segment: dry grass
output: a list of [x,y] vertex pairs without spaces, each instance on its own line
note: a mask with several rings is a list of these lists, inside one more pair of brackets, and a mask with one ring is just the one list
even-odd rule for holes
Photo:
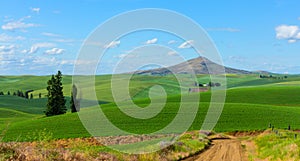
[[143,154],[126,154],[114,151],[101,144],[97,139],[93,138],[80,138],[72,139],[50,140],[45,140],[30,142],[18,142],[0,143],[0,160],[19,161],[41,161],[39,160],[48,161],[56,160],[59,161],[83,161],[87,160],[94,161],[110,160],[114,161],[121,160],[140,161],[161,160],[163,161],[176,160],[187,157],[200,151],[208,145],[208,140],[201,136],[199,136],[199,132],[195,131],[196,132],[190,132],[183,135],[173,144],[159,151],[153,153]]

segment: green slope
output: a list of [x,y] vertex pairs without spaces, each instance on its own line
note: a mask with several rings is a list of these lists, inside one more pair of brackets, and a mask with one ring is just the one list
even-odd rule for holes
[[[290,124],[294,129],[300,129],[299,121],[300,103],[300,76],[290,76],[285,80],[261,79],[256,75],[232,75],[227,75],[227,79],[229,88],[226,93],[226,103],[220,119],[214,130],[219,131],[252,130],[265,129],[270,122],[277,127],[284,128]],[[4,136],[4,140],[9,141],[34,139],[38,132],[45,129],[53,134],[53,138],[86,137],[90,135],[82,125],[77,114],[69,114],[46,118],[43,114],[46,102],[46,98],[27,100],[22,98],[11,96],[0,96],[0,128]],[[130,132],[139,133],[148,133],[156,131],[164,127],[170,123],[176,115],[181,97],[179,94],[180,89],[176,80],[173,76],[158,77],[154,76],[133,76],[130,83],[130,94],[136,104],[142,107],[146,107],[151,101],[148,97],[149,89],[154,85],[160,85],[164,87],[168,95],[167,104],[160,114],[148,120],[140,120],[129,117],[120,112],[114,103],[114,100],[111,93],[110,75],[104,76],[96,76],[95,88],[99,102],[112,102],[111,104],[101,105],[101,107],[112,123],[113,123],[119,128]],[[35,99],[39,92],[46,94],[45,85],[50,76],[2,76],[0,79],[0,87],[2,91],[17,89],[21,90],[34,89]],[[189,129],[194,130],[200,128],[208,107],[211,95],[209,91],[200,95],[201,104],[195,120]],[[69,76],[64,76],[64,92],[68,100],[69,98],[72,78]],[[204,83],[209,81],[209,75],[198,75],[198,82]],[[89,113],[91,117],[98,108],[85,108],[81,112]],[[158,101],[162,99],[158,97],[156,98]],[[123,90],[121,85],[118,89]],[[157,96],[161,95],[158,90]],[[191,95],[197,95],[196,92]],[[191,101],[190,105],[194,105]]]
[[5,108],[23,112],[31,114],[42,114],[45,108],[46,103],[46,99],[27,99],[15,96],[0,96],[0,108]]
[[[219,131],[232,131],[241,130],[245,131],[250,130],[259,130],[266,129],[270,122],[278,128],[286,128],[289,124],[294,129],[300,129],[300,111],[298,107],[274,106],[266,105],[231,103],[227,103],[224,108],[224,110],[214,130]],[[43,131],[45,128],[48,132],[52,133],[54,138],[62,138],[85,137],[89,136],[88,132],[84,128],[77,114],[66,114],[66,115],[44,118],[40,118],[11,124],[5,134],[4,140],[9,141],[22,140],[31,138],[27,136],[33,135],[36,131]],[[177,103],[168,103],[165,110],[155,117],[148,120],[135,119],[127,116],[120,112],[116,106],[108,106],[103,110],[113,124],[117,127],[123,130],[134,133],[150,133],[163,128],[171,122],[177,113]],[[209,103],[202,103],[195,119],[189,130],[195,130],[200,129],[208,107]],[[89,112],[92,121],[95,108],[92,108],[82,112]],[[98,125],[105,129],[106,125]],[[190,113],[186,113],[187,117],[189,117]],[[182,123],[184,125],[184,119]]]
[[[227,90],[226,93],[226,103],[238,103],[259,104],[272,105],[295,106],[299,106],[300,108],[300,86],[261,86],[259,87],[235,88]],[[210,102],[211,98],[211,92],[200,93],[200,101],[203,102]],[[176,102],[180,101],[181,96],[179,95],[170,95],[172,96],[168,97],[168,102]],[[137,100],[134,102],[138,103],[149,102],[151,101],[147,98],[143,99]],[[192,93],[196,95],[198,94],[196,93]],[[160,100],[160,98],[156,99]]]

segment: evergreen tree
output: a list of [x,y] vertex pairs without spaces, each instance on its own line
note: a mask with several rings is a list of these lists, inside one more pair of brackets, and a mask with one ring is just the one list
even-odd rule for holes
[[33,99],[33,94],[31,93],[30,95],[30,99]]
[[40,93],[39,93],[39,97],[40,99],[42,94]]
[[22,91],[18,90],[17,92],[17,96],[22,97],[24,97],[24,93]]
[[25,93],[25,98],[28,99],[30,98],[29,95],[30,97],[29,93],[35,91],[33,90],[27,90]]
[[77,97],[77,89],[76,85],[73,84],[72,89],[71,96],[70,105],[71,111],[72,113],[77,112],[79,112],[80,107],[80,103]]
[[20,97],[23,97],[24,99],[25,96],[23,92],[21,90],[20,93]]
[[9,92],[8,90],[7,95],[10,95],[10,91]]
[[46,116],[50,116],[62,114],[65,114],[67,110],[65,105],[66,101],[63,94],[62,79],[62,75],[60,71],[58,71],[58,73],[54,76],[53,74],[51,78],[47,83],[49,85],[47,86],[48,94],[48,98],[47,107],[45,112]]
[[27,100],[29,97],[28,92],[25,92],[24,96]]

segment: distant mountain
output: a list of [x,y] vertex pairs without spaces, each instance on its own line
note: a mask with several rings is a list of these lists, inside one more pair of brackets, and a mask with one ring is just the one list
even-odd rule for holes
[[276,74],[278,73],[267,72],[269,71],[257,70],[259,71],[253,71],[253,73],[265,75]]
[[[222,70],[223,66],[219,65],[220,64],[215,63],[204,57],[199,57],[197,58],[191,59],[186,62],[181,63],[167,68],[160,68],[148,70],[144,70],[136,71],[135,74],[155,75],[164,75],[171,74],[172,72],[176,74],[192,73],[193,70],[196,74],[210,74],[208,73],[214,74],[218,74],[222,73]],[[236,69],[228,67],[224,67],[225,73],[232,74],[253,74],[253,72],[248,71],[244,70]]]

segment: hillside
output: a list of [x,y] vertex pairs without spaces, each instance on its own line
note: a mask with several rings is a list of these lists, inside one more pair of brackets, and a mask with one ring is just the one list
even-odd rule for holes
[[[235,74],[227,74],[227,85],[231,88],[227,90],[226,103],[220,119],[214,130],[219,132],[240,130],[244,131],[251,130],[262,130],[268,127],[269,123],[273,123],[276,127],[285,128],[290,124],[293,129],[300,129],[299,119],[300,93],[299,87],[300,83],[300,76],[289,75],[287,79],[261,79],[258,75],[250,74],[241,75]],[[4,114],[0,116],[0,130],[4,141],[24,140],[35,140],[35,136],[41,131],[45,129],[50,133],[53,134],[53,138],[66,138],[89,137],[90,135],[83,126],[77,114],[72,114],[68,111],[67,115],[63,115],[52,117],[44,117],[43,112],[45,108],[46,99],[35,97],[31,100],[27,100],[23,98],[5,95],[0,97],[0,111]],[[99,101],[103,101],[112,102],[100,106],[113,124],[124,130],[136,133],[150,133],[166,126],[177,114],[181,99],[180,90],[176,79],[170,75],[161,77],[155,76],[135,75],[130,82],[130,94],[137,105],[141,107],[145,107],[151,102],[161,102],[154,99],[162,99],[159,97],[150,100],[148,93],[150,88],[155,85],[162,85],[168,95],[166,105],[158,115],[148,120],[141,120],[132,118],[125,115],[118,109],[111,94],[110,76],[96,76],[96,91]],[[24,82],[36,81],[29,87],[37,92],[46,93],[44,80],[48,77],[34,77],[34,79],[22,76],[15,77],[3,77],[3,83],[0,84],[5,92],[10,89],[22,89]],[[201,102],[197,116],[189,130],[195,130],[199,129],[208,108],[211,95],[209,92],[200,93]],[[65,93],[68,100],[71,80],[71,76],[65,76],[64,81]],[[81,112],[86,113],[92,116],[99,107],[83,108]],[[209,82],[209,75],[198,75],[198,82]],[[11,82],[17,80],[14,84],[4,83],[5,81]],[[193,104],[192,102],[187,104]],[[188,93],[182,94],[187,95]]]
[[[194,71],[195,74],[211,74],[209,73],[215,74],[224,73],[220,70],[222,70],[222,66],[216,63],[215,63],[204,57],[200,57],[192,59],[191,59],[186,62],[181,63],[170,67],[168,69],[166,68],[160,68],[148,70],[138,71],[134,73],[138,74],[157,75],[162,75],[171,74],[171,70],[172,71],[176,74],[190,73],[190,71]],[[252,74],[252,72],[228,67],[224,67],[225,71],[225,73],[232,74]]]
[[[291,125],[293,129],[300,129],[300,118],[298,117],[300,113],[299,107],[300,101],[297,97],[300,93],[299,88],[287,87],[277,87],[275,88],[269,87],[257,88],[241,88],[229,90],[224,109],[219,121],[214,130],[220,132],[242,130],[240,131],[259,130],[263,130],[267,128],[270,122],[278,128],[285,128],[289,125]],[[51,117],[43,117],[41,114],[39,118],[27,119],[22,115],[15,116],[14,119],[20,119],[13,122],[8,126],[3,139],[6,141],[33,139],[36,131],[41,131],[45,129],[52,134],[54,138],[69,138],[86,137],[90,136],[81,123],[77,114],[67,113],[69,114]],[[177,114],[179,105],[178,99],[182,96],[178,95],[179,96],[170,97],[163,110],[156,116],[148,120],[142,120],[129,117],[120,111],[115,104],[110,104],[102,105],[101,107],[103,111],[112,123],[117,127],[133,133],[144,134],[159,130],[169,124]],[[201,99],[202,99],[195,119],[189,130],[199,130],[208,109],[210,97],[210,93],[201,93]],[[92,107],[81,110],[81,112],[88,114],[93,118],[95,114],[95,110],[99,110],[98,107]],[[135,102],[140,106],[145,106],[145,100],[140,100]],[[284,94],[288,91],[292,94],[293,97]],[[108,135],[109,131],[102,132],[104,136]],[[101,127],[105,128],[107,125],[103,124]],[[6,109],[10,109],[10,107],[6,107]],[[32,136],[28,139],[28,135]]]

